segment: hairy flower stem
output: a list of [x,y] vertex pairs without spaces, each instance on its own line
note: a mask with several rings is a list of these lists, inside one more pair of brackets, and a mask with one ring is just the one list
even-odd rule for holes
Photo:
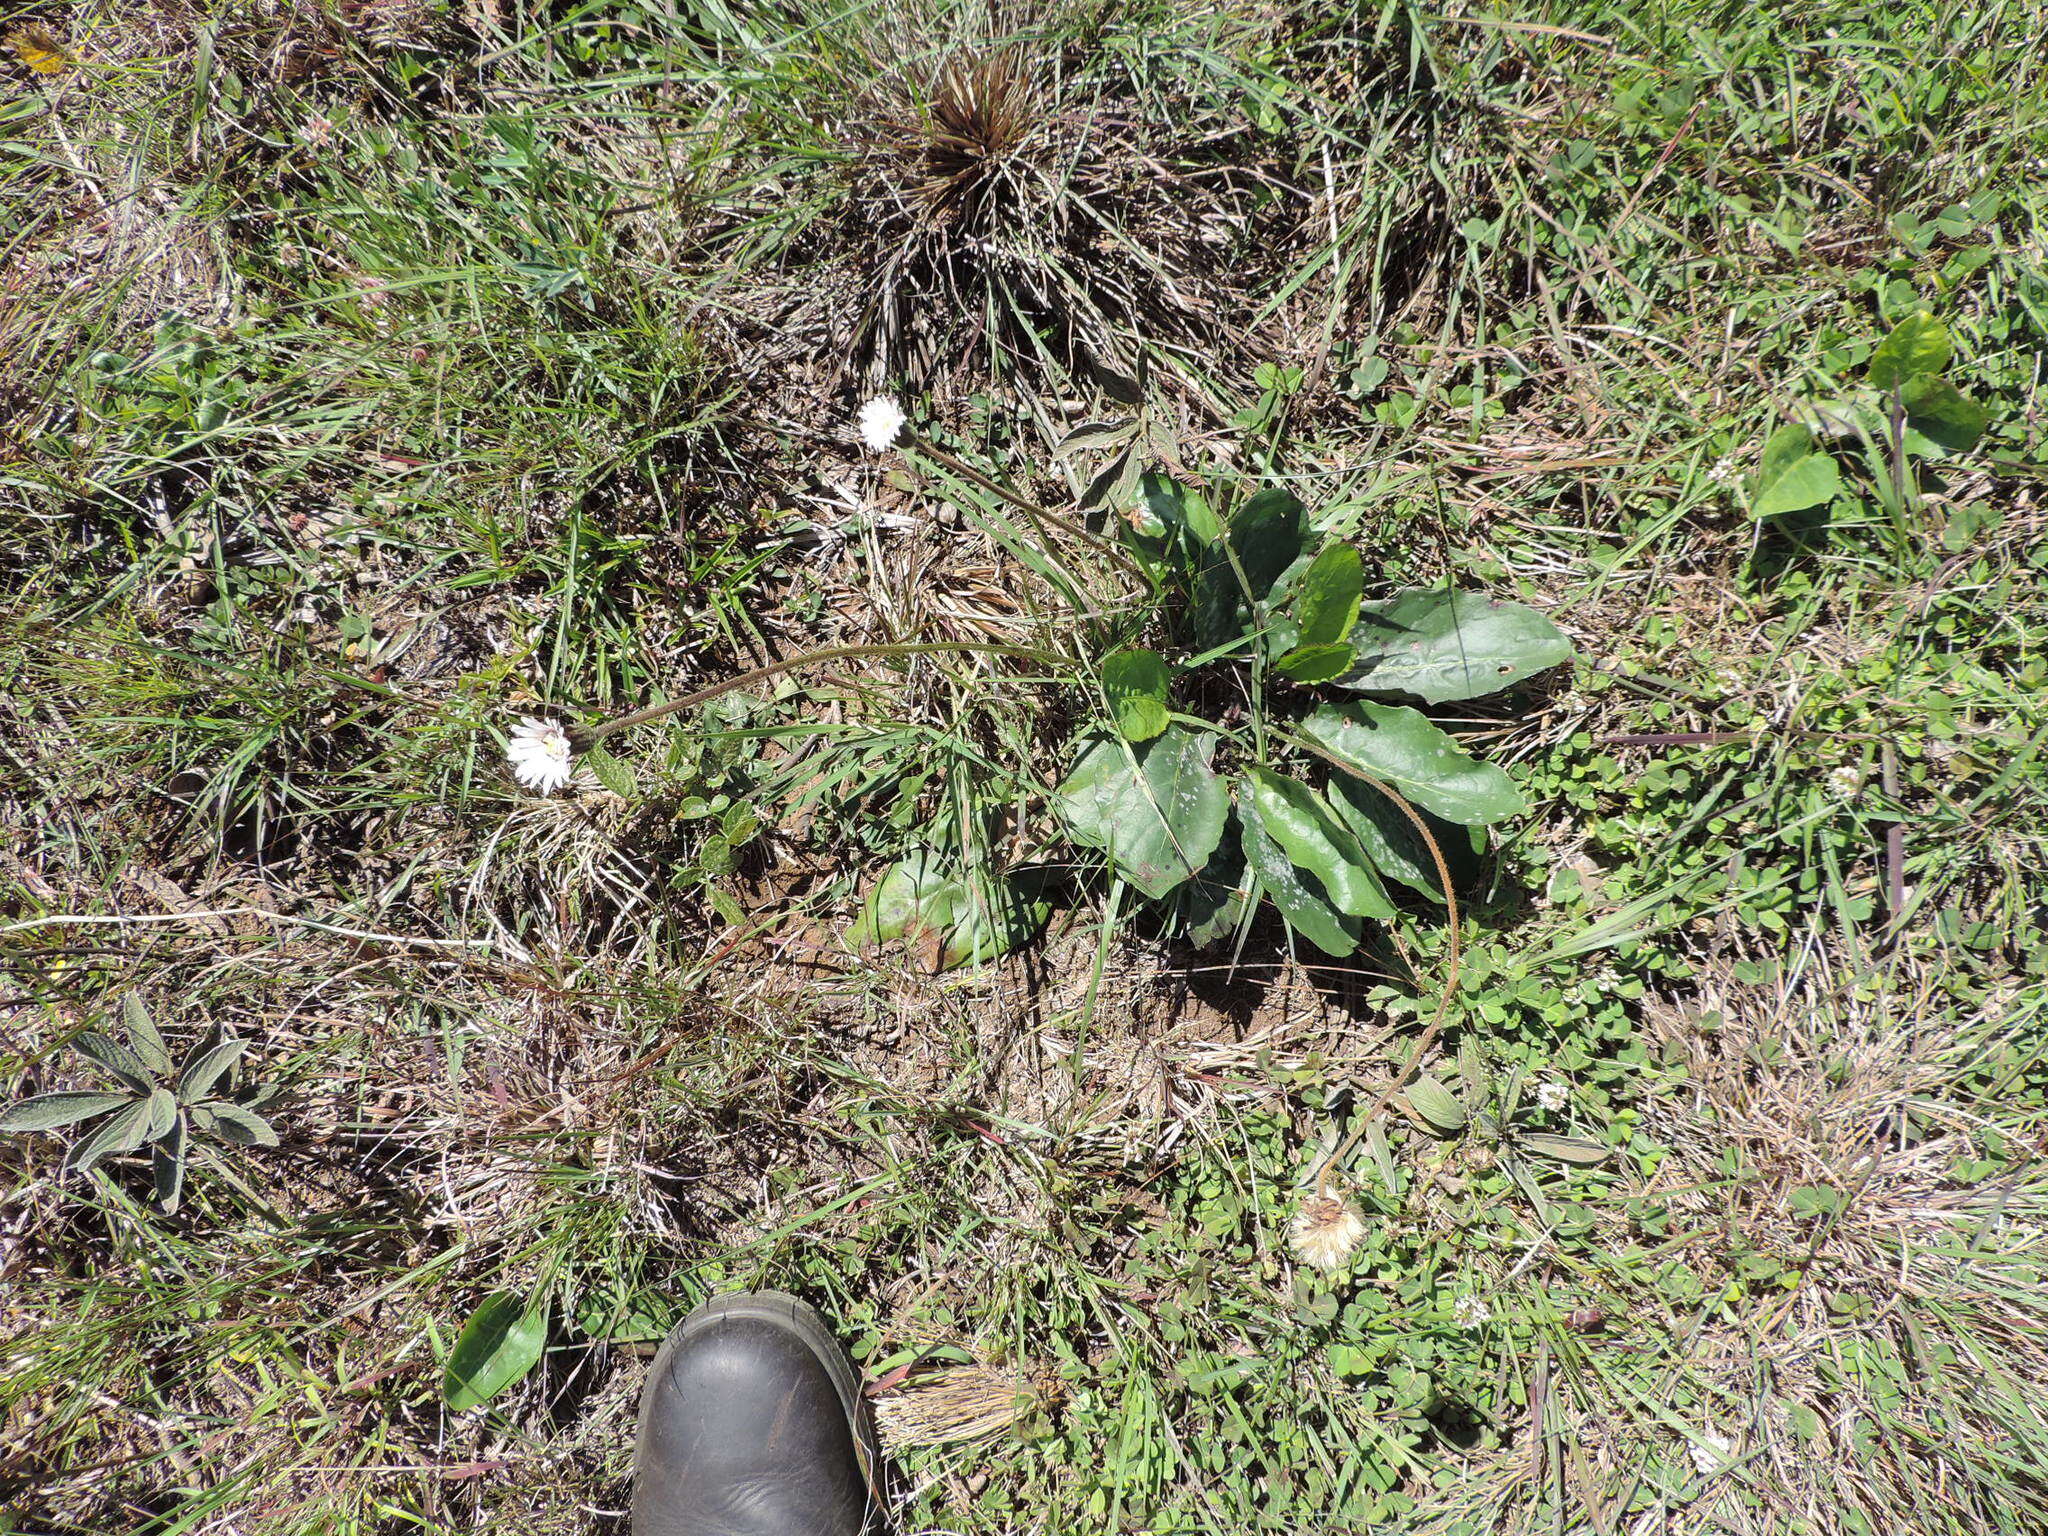
[[571,738],[575,751],[584,751],[615,732],[700,705],[727,692],[764,679],[821,663],[867,657],[900,656],[942,653],[967,653],[1020,657],[1058,666],[1059,658],[1032,648],[989,643],[940,641],[862,644],[824,648],[756,667],[682,697],[573,731]]

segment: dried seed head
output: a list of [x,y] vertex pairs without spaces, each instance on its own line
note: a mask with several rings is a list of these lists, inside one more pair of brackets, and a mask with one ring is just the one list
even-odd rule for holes
[[1313,1194],[1304,1200],[1289,1226],[1290,1247],[1298,1260],[1318,1268],[1334,1269],[1344,1266],[1363,1241],[1367,1228],[1361,1213],[1351,1201]]
[[945,1368],[913,1375],[899,1389],[876,1402],[876,1422],[888,1449],[969,1442],[999,1436],[1038,1412],[1057,1404],[1064,1388],[1051,1370],[1025,1371],[978,1364]]

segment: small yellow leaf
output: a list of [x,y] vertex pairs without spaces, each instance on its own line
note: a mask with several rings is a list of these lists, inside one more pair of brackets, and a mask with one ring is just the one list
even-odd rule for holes
[[72,58],[62,42],[49,29],[39,24],[31,23],[16,28],[6,34],[5,43],[20,61],[34,73],[47,76],[62,74],[72,67]]

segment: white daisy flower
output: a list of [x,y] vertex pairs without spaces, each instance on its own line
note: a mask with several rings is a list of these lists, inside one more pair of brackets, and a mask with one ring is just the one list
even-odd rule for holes
[[1334,1269],[1344,1265],[1362,1242],[1367,1230],[1363,1217],[1351,1201],[1313,1195],[1305,1201],[1290,1223],[1289,1238],[1291,1249],[1299,1260],[1317,1268]]
[[573,772],[571,742],[566,730],[559,722],[539,717],[522,717],[508,740],[507,757],[515,778],[522,785],[545,796],[567,784]]
[[1546,1081],[1538,1087],[1536,1095],[1539,1105],[1547,1112],[1555,1113],[1563,1110],[1570,1103],[1571,1091],[1567,1084],[1560,1081]]
[[880,452],[890,448],[896,441],[906,421],[906,417],[894,398],[884,396],[871,399],[860,410],[857,421],[860,436],[870,450]]
[[1493,1320],[1493,1312],[1489,1305],[1477,1295],[1467,1294],[1457,1297],[1452,1307],[1453,1320],[1458,1327],[1468,1330],[1477,1330]]

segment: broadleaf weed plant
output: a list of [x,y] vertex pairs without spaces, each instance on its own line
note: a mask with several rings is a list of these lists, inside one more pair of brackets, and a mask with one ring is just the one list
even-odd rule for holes
[[[1223,487],[1227,511],[1157,471],[1141,476],[1133,502],[1101,532],[1020,496],[912,430],[894,400],[874,400],[859,422],[868,448],[928,460],[998,498],[1042,534],[1057,529],[1114,559],[1142,594],[1098,647],[1077,662],[1034,647],[967,641],[918,641],[828,647],[755,668],[693,693],[560,733],[615,789],[633,780],[602,744],[607,738],[769,678],[837,661],[966,652],[1028,659],[1060,670],[1093,702],[1048,806],[1064,839],[1162,911],[1171,930],[1202,946],[1245,937],[1260,907],[1270,902],[1291,932],[1335,959],[1355,953],[1367,924],[1395,919],[1390,881],[1445,907],[1455,929],[1456,899],[1443,842],[1456,835],[1480,844],[1485,827],[1522,811],[1524,801],[1505,772],[1472,756],[1419,708],[1491,695],[1569,658],[1570,641],[1540,612],[1470,591],[1410,588],[1367,600],[1365,560],[1354,545],[1319,534],[1308,508],[1281,486]],[[931,827],[880,881],[852,933],[864,941],[929,938],[940,966],[994,957],[1032,938],[1047,913],[1040,874],[1020,881],[943,856]],[[515,768],[530,749],[532,723],[513,742]],[[1159,639],[1163,650],[1120,642],[1119,634]]]
[[142,998],[131,992],[122,999],[122,1040],[97,1031],[83,1031],[72,1040],[73,1051],[116,1079],[113,1088],[61,1090],[32,1095],[0,1110],[0,1133],[60,1132],[98,1122],[74,1136],[64,1159],[64,1171],[84,1174],[104,1159],[150,1150],[154,1202],[167,1215],[180,1206],[195,1134],[227,1146],[277,1147],[276,1129],[258,1110],[276,1095],[267,1085],[229,1089],[229,1079],[248,1044],[210,1031],[177,1063]]

